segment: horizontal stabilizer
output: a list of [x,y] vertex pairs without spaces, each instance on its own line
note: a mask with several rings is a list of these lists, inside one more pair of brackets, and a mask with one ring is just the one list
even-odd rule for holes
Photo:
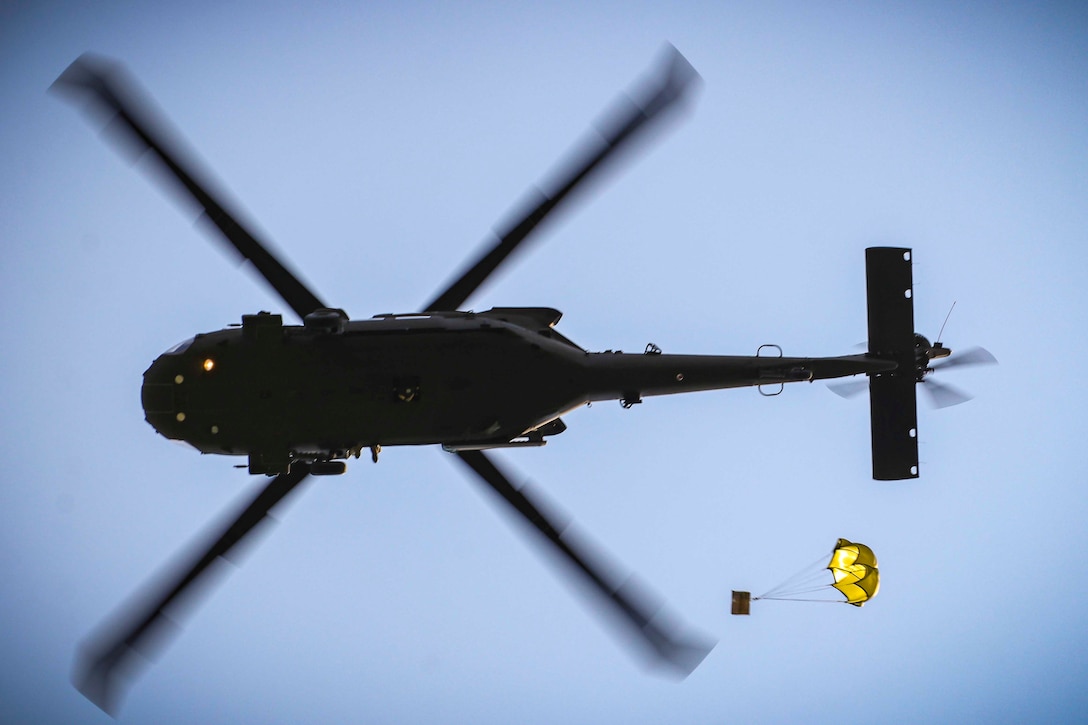
[[896,370],[870,375],[870,396],[873,476],[875,480],[898,480],[918,477],[917,411],[915,385],[917,381],[913,305],[911,250],[907,248],[876,247],[866,249],[866,272],[869,355],[896,362]]
[[914,345],[914,331],[911,250],[906,248],[875,247],[866,249],[866,272],[869,352],[882,356],[898,354],[909,352],[913,363]]
[[916,393],[914,377],[892,374],[874,375],[870,380],[871,425],[873,478],[877,480],[899,480],[918,477],[918,459]]

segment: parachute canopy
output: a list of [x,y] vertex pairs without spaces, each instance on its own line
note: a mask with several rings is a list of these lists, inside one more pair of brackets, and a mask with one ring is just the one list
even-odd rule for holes
[[868,546],[839,538],[827,567],[835,578],[831,586],[843,593],[849,603],[859,607],[876,595],[879,588],[879,574],[876,557]]
[[[754,598],[746,591],[733,591],[732,614],[749,615],[750,602],[764,599],[847,603],[860,607],[877,593],[879,586],[879,575],[876,556],[868,546],[839,538],[831,554],[830,560],[822,557],[764,594]],[[844,602],[839,595],[845,596]]]

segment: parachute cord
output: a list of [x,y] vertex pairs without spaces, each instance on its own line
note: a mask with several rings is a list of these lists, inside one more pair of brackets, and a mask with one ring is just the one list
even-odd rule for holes
[[805,566],[800,570],[755,599],[772,598],[776,595],[780,595],[794,589],[801,588],[800,593],[807,593],[814,584],[817,579],[827,567],[821,565],[828,560],[829,554],[824,554],[813,562]]
[[792,576],[776,585],[766,592],[768,594],[779,592],[799,587],[809,586],[819,577],[820,571],[814,571],[806,569],[806,570]]
[[831,585],[831,581],[824,581],[811,581],[797,584],[790,587],[780,587],[767,592],[760,596],[789,596],[808,593],[819,590]]
[[777,596],[789,596],[808,593],[822,589],[831,585],[830,577],[826,582],[822,578],[818,579],[812,579],[802,582],[796,582],[791,586],[781,586],[766,592],[761,595],[762,597]]
[[760,599],[782,601],[809,602],[819,603],[838,604],[848,604],[849,602],[844,600],[842,601],[826,599],[807,599],[788,597],[765,596],[761,597],[753,597],[752,601]]
[[757,599],[797,599],[807,594],[813,594],[821,592],[829,592],[832,588],[829,582],[820,584],[813,587],[801,588],[792,589],[788,591],[773,591],[762,595]]
[[814,581],[788,588],[781,588],[767,592],[763,596],[789,596],[808,593],[824,589],[832,585],[832,581]]

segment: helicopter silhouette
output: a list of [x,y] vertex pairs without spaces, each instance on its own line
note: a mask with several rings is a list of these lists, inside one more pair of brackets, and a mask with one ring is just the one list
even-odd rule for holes
[[115,62],[86,53],[70,65],[53,84],[53,90],[87,102],[87,111],[105,119],[124,148],[155,158],[184,197],[201,208],[201,220],[227,248],[253,266],[302,323],[286,325],[280,313],[243,314],[239,325],[196,335],[158,356],[144,374],[140,397],[147,422],[164,437],[187,443],[203,453],[246,457],[248,473],[272,477],[240,514],[161,581],[127,604],[80,647],[72,679],[83,694],[106,712],[115,712],[128,680],[172,631],[171,605],[191,592],[217,558],[225,557],[309,477],[344,474],[347,462],[368,453],[376,463],[384,446],[437,445],[449,452],[535,530],[599,594],[603,612],[623,623],[653,662],[682,677],[694,670],[715,645],[709,638],[664,623],[659,602],[617,575],[618,568],[601,552],[569,534],[537,494],[517,486],[485,450],[542,446],[567,429],[562,416],[591,402],[615,400],[630,408],[644,397],[867,375],[871,398],[874,478],[891,481],[918,476],[915,387],[930,370],[929,363],[952,352],[914,333],[909,248],[872,248],[866,251],[869,315],[869,351],[836,357],[785,357],[781,355],[730,356],[665,354],[652,343],[642,353],[589,352],[555,329],[562,313],[546,307],[498,307],[479,312],[463,310],[472,293],[534,236],[542,223],[584,189],[586,181],[632,148],[632,142],[681,107],[699,82],[699,75],[671,45],[659,65],[597,125],[593,148],[568,160],[555,180],[537,193],[463,271],[416,311],[352,320],[342,308],[327,305],[237,219],[163,122],[135,81]]

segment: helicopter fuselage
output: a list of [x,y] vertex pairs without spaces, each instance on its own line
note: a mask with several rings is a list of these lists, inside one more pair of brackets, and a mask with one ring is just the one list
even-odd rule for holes
[[648,396],[821,379],[892,370],[896,364],[863,355],[828,358],[690,355],[667,355],[650,345],[645,353],[587,352],[553,329],[561,314],[551,308],[498,308],[482,312],[445,312],[384,316],[344,323],[335,332],[308,326],[284,326],[279,314],[246,315],[239,326],[197,336],[159,357],[144,374],[142,401],[147,421],[167,438],[184,441],[205,453],[248,456],[252,473],[283,473],[293,460],[324,461],[347,458],[383,446],[441,444],[452,450],[543,444],[543,438],[564,431],[561,415],[593,401],[618,400],[629,406]]

